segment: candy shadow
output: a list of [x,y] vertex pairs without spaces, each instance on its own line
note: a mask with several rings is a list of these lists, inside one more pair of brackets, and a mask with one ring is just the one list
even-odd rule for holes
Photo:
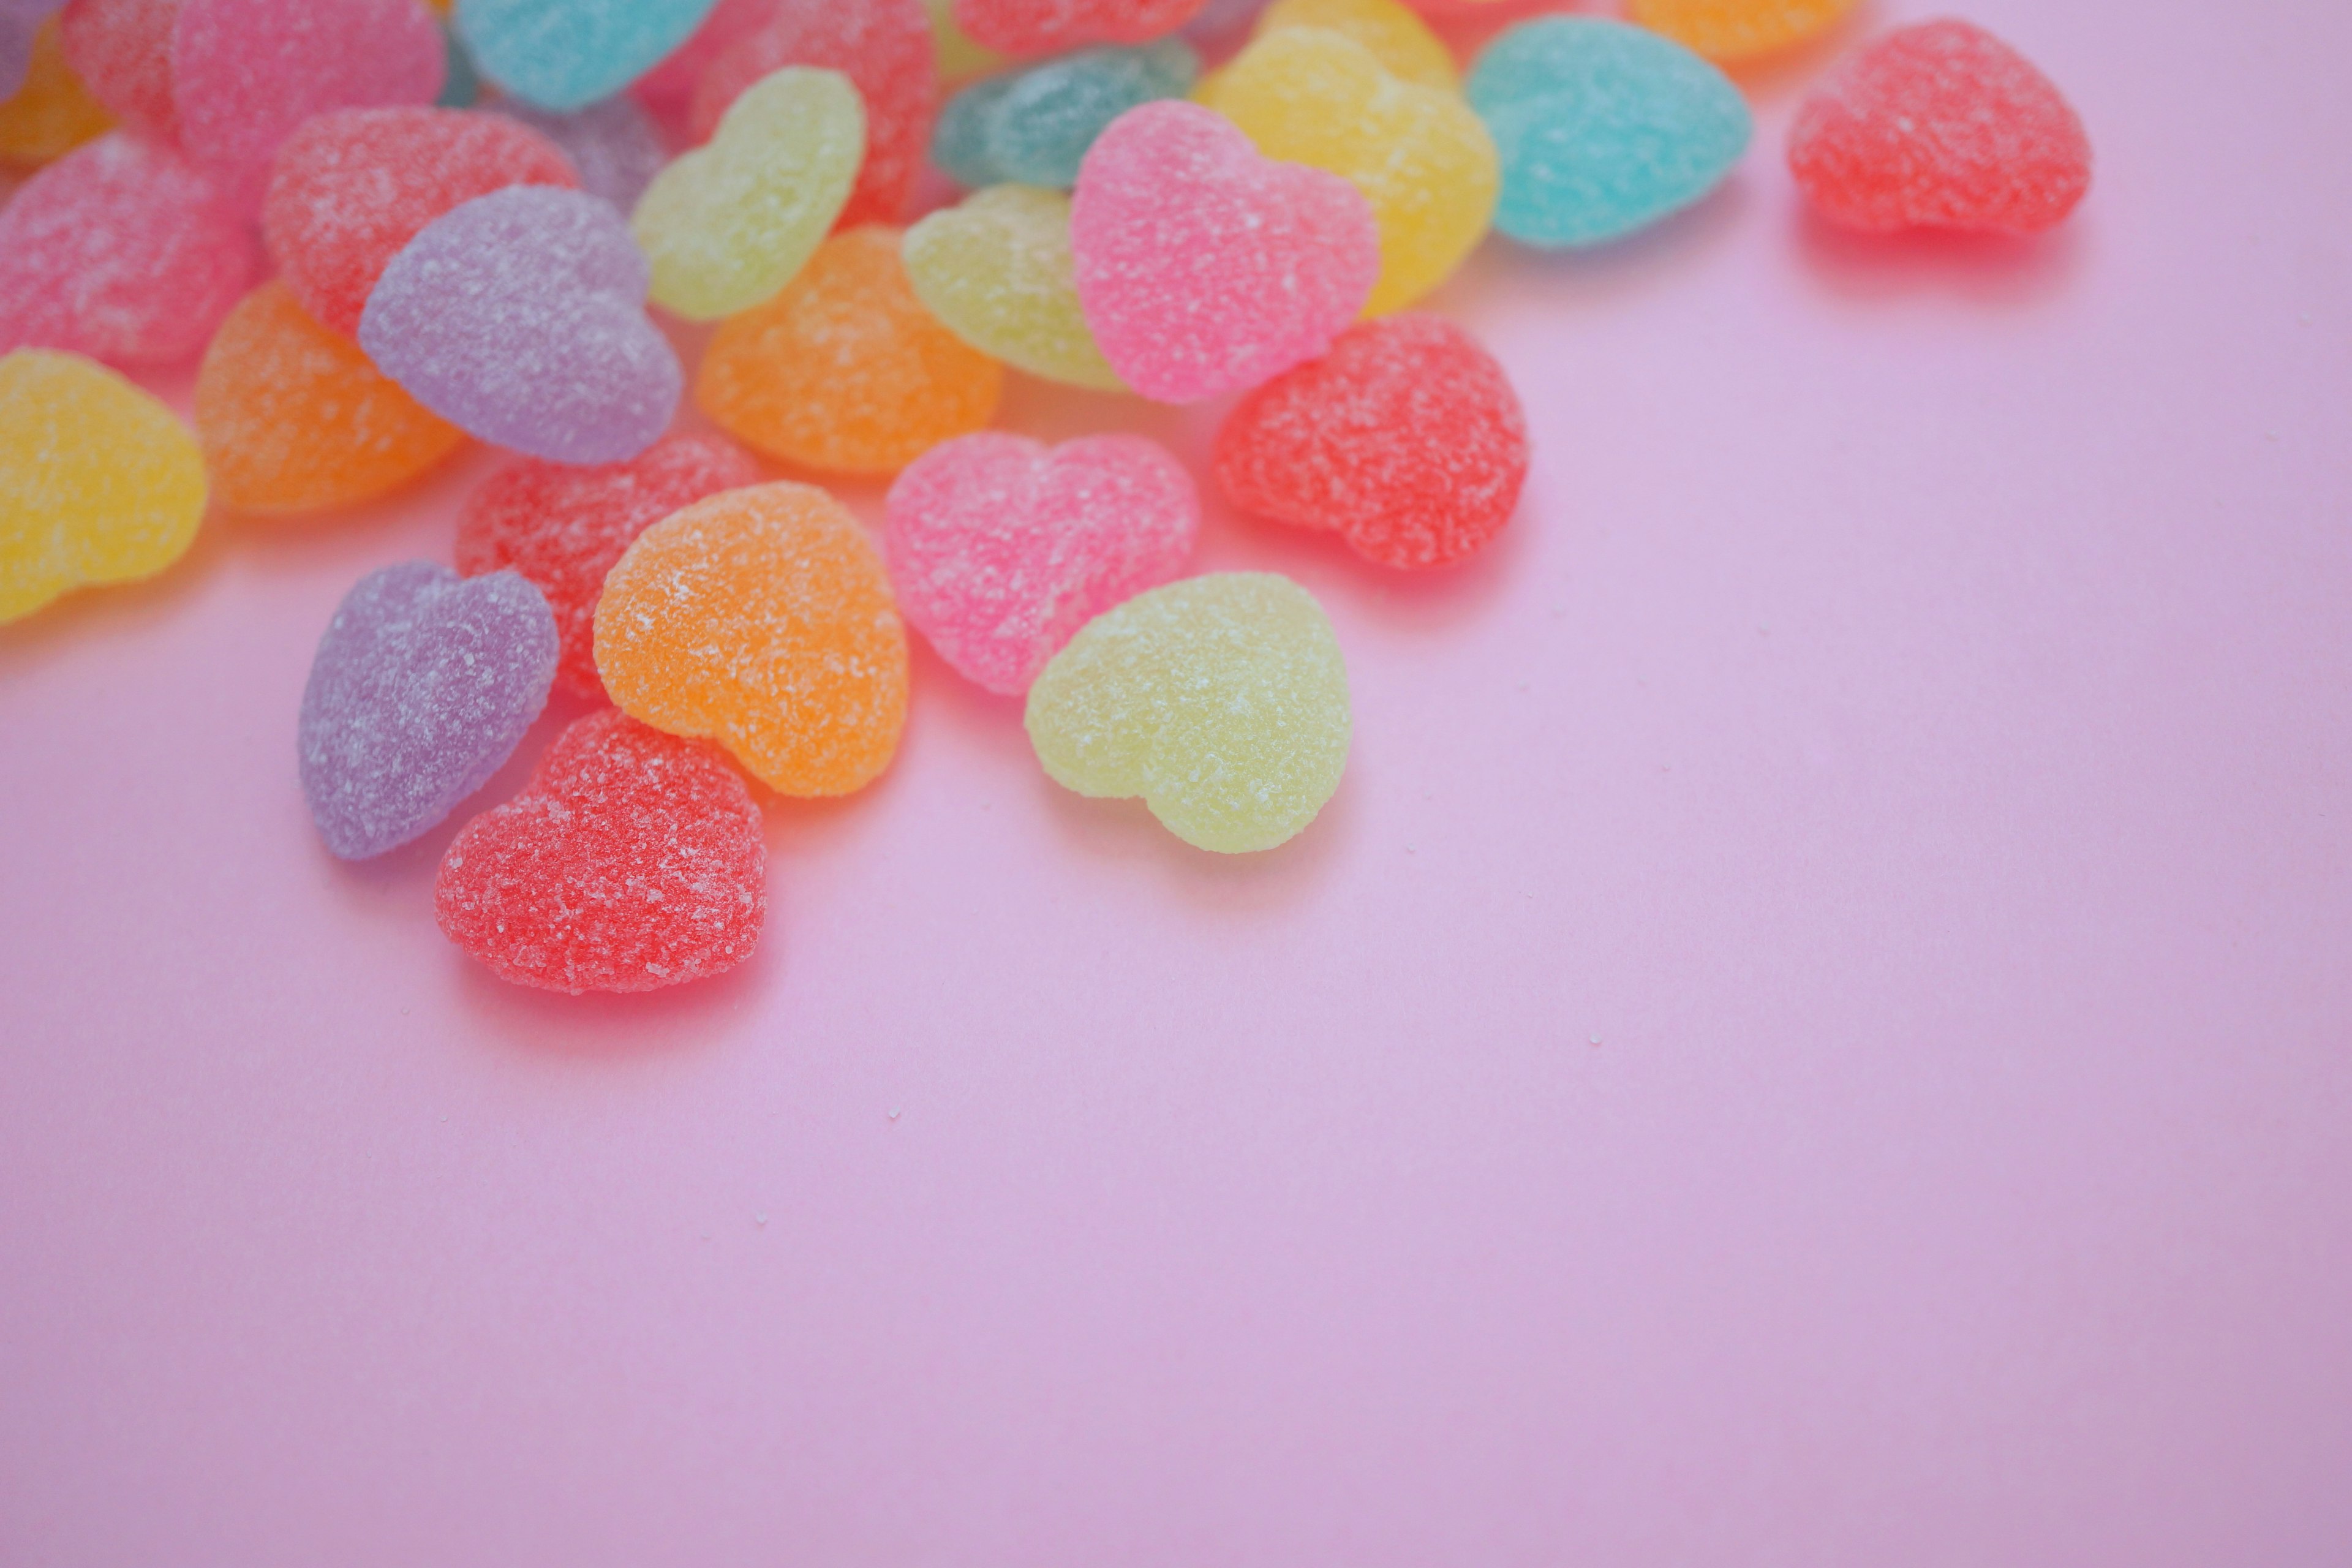
[[716,1043],[725,1037],[724,1021],[756,1016],[761,998],[779,982],[786,965],[774,910],[751,958],[721,975],[649,992],[569,994],[505,981],[451,943],[448,950],[456,997],[497,1039],[535,1056],[617,1061]]
[[1981,306],[2022,309],[2063,293],[2084,267],[2092,242],[2079,219],[2033,236],[1972,234],[1922,229],[1886,234],[1864,233],[1836,226],[1801,202],[1791,219],[1796,249],[1806,273],[1825,290],[1845,300],[1865,302],[1907,298],[1931,291],[1957,295]]

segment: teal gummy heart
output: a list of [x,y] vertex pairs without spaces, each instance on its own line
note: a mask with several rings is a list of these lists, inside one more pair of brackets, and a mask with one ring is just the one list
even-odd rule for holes
[[517,98],[541,108],[568,112],[609,97],[647,72],[695,33],[717,0],[457,0],[456,27],[481,74]]
[[1494,219],[1496,228],[1524,243],[1547,247],[1593,246],[1628,235],[1700,200],[1727,176],[1751,141],[1753,119],[1738,89],[1722,71],[1683,46],[1644,29],[1600,18],[1555,16],[1523,23],[1502,33],[1480,55],[1465,89],[1471,105],[1486,122],[1499,153],[1503,184]]

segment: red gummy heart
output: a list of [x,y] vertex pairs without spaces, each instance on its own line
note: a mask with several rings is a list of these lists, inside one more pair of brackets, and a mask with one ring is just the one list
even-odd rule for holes
[[761,471],[749,457],[716,435],[682,435],[665,439],[630,461],[584,468],[530,458],[491,477],[468,499],[458,523],[456,566],[467,578],[510,568],[539,587],[555,616],[562,644],[556,682],[577,694],[601,700],[606,695],[593,658],[593,617],[605,576],[639,534],[675,511],[712,494],[759,483]]
[[611,709],[574,721],[554,742],[520,795],[468,823],[446,851],[435,885],[436,912],[445,934],[507,981],[568,993],[645,991],[719,974],[747,958],[757,944],[766,908],[765,850],[759,814],[742,780],[706,747],[663,733]]
[[1799,184],[1818,210],[1835,222],[1864,230],[1888,231],[1914,226],[2019,233],[2044,230],[2067,217],[2089,189],[2092,153],[2081,121],[2053,82],[2008,45],[1969,23],[1945,19],[1895,30],[1850,59],[1804,103],[1791,129],[1788,160]]
[[1216,438],[1213,467],[1223,492],[1242,510],[1300,527],[1337,531],[1359,553],[1385,565],[1408,569],[1444,564],[1473,553],[1501,530],[1515,510],[1529,460],[1523,410],[1502,368],[1467,332],[1434,315],[1401,314],[1359,324],[1339,338],[1327,355],[1277,377],[1247,396],[1230,415]]
[[354,336],[370,293],[393,258],[432,221],[467,201],[518,184],[578,188],[579,178],[567,156],[546,137],[519,121],[500,115],[427,108],[347,110],[318,116],[297,130],[277,154],[264,206],[264,229],[269,250],[299,300],[317,321],[347,336]]

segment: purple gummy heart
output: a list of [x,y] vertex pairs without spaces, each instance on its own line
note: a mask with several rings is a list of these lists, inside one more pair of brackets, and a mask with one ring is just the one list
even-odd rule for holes
[[535,457],[575,465],[621,461],[636,456],[666,432],[680,396],[683,375],[675,353],[644,311],[649,268],[621,216],[606,202],[579,190],[518,185],[466,202],[427,226],[389,263],[368,299],[359,328],[360,343],[377,366],[426,406],[478,438]]
[[369,858],[416,837],[443,819],[502,766],[545,705],[560,653],[558,626],[538,587],[510,570],[467,579],[440,565],[414,562],[382,568],[364,578],[344,597],[318,647],[301,704],[298,738],[301,782],[317,826],[333,854],[347,859]]
[[34,37],[42,22],[62,5],[63,0],[0,0],[0,101],[11,98],[21,89],[27,70]]

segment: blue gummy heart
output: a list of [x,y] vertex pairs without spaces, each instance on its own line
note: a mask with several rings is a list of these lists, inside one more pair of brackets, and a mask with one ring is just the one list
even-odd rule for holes
[[1141,103],[1186,97],[1199,73],[1199,58],[1189,45],[1169,38],[1145,47],[1086,48],[982,81],[953,96],[933,127],[932,161],[960,184],[972,189],[1006,181],[1064,190],[1074,187],[1084,153],[1110,122]]
[[1738,89],[1720,69],[1679,44],[1637,26],[1590,17],[1548,17],[1516,26],[1498,36],[1479,57],[1465,89],[1472,107],[1486,121],[1499,153],[1503,184],[1494,219],[1496,228],[1525,243],[1546,247],[1591,246],[1621,237],[1698,201],[1727,176],[1751,141],[1753,118]]
[[717,0],[457,0],[455,25],[482,74],[517,98],[541,108],[570,111],[611,96],[650,70],[695,33]]

